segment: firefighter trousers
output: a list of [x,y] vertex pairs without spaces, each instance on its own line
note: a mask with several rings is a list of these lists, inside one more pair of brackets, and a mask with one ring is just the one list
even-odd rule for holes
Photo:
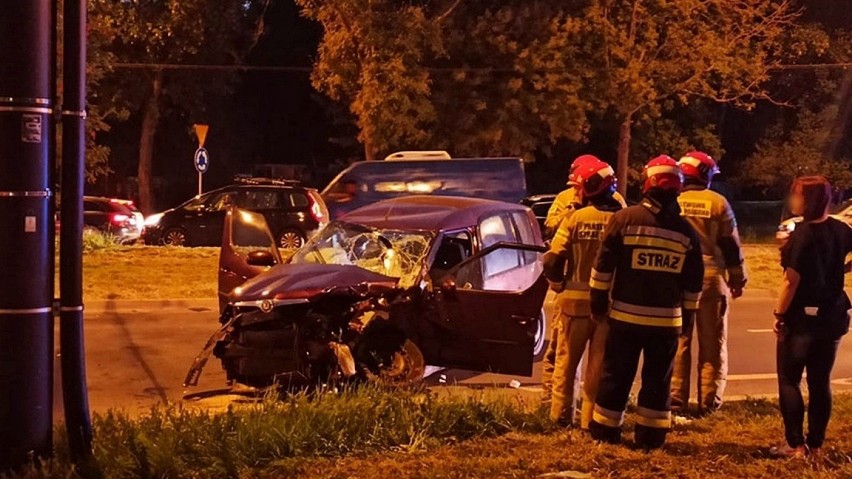
[[587,316],[570,316],[560,312],[558,320],[560,330],[556,350],[556,357],[552,382],[551,419],[561,425],[572,425],[575,415],[577,394],[580,386],[580,364],[588,346],[589,350],[582,385],[583,400],[580,421],[580,427],[587,430],[592,417],[593,405],[597,392],[603,361],[603,355],[608,327],[606,323],[598,324]]
[[590,431],[595,440],[615,443],[620,442],[625,409],[641,355],[644,359],[641,374],[641,387],[638,398],[635,438],[638,447],[649,449],[662,447],[667,433],[671,426],[670,403],[670,386],[674,358],[677,350],[678,331],[673,328],[663,328],[634,325],[610,319],[610,326],[605,348],[603,371],[597,394]]
[[672,381],[672,407],[676,410],[687,407],[690,397],[691,376],[693,349],[693,336],[697,336],[698,347],[697,380],[698,405],[700,410],[710,412],[714,411],[721,407],[727,379],[728,365],[727,337],[730,294],[726,284],[721,275],[705,277],[703,290],[699,305],[699,310],[690,329],[684,331],[679,340]]
[[542,403],[549,404],[552,398],[552,379],[556,357],[556,351],[559,335],[559,310],[558,307],[553,317],[558,320],[552,322],[550,334],[542,361]]

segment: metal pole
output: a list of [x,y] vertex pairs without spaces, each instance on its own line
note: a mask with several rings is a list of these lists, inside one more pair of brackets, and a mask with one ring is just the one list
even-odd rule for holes
[[61,203],[60,259],[60,345],[64,408],[71,455],[77,462],[90,458],[92,435],[87,390],[83,323],[82,264],[83,195],[85,158],[86,56],[86,0],[64,0],[63,13],[63,78]]
[[53,276],[53,219],[51,215],[50,153],[53,145],[52,130],[52,30],[53,6],[51,0],[0,0],[0,141],[0,274],[0,469],[24,464],[32,454],[42,456],[50,453],[52,441]]
[[199,170],[198,175],[198,196],[201,196],[202,192],[202,174]]

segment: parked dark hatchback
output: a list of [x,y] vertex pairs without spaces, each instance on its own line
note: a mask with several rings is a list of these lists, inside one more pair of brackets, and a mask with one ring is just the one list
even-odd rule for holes
[[272,232],[277,244],[284,249],[294,249],[302,246],[308,237],[328,222],[328,212],[322,199],[317,191],[291,182],[263,179],[240,179],[236,184],[215,190],[196,197],[175,208],[149,216],[145,220],[143,240],[148,245],[198,246],[216,246],[221,244],[224,220],[227,210],[233,206],[261,214]]
[[547,288],[540,261],[544,246],[533,214],[523,205],[458,197],[412,196],[378,202],[354,211],[331,223],[283,263],[260,214],[236,209],[227,214],[220,258],[219,285],[222,327],[208,342],[187,375],[186,384],[193,386],[211,353],[220,359],[230,381],[256,386],[272,384],[307,385],[339,380],[372,379],[391,384],[407,384],[422,379],[426,365],[530,375],[534,356],[543,348],[546,324],[542,308]]

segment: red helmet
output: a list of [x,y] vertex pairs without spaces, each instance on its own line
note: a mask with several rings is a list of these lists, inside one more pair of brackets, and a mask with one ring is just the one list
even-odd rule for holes
[[683,176],[678,164],[674,159],[667,155],[661,155],[647,162],[644,168],[643,173],[644,182],[643,189],[643,193],[647,193],[651,189],[657,188],[665,190],[681,191],[683,184]]
[[586,154],[579,156],[572,162],[567,184],[570,186],[577,187],[581,185],[577,177],[576,172],[580,169],[594,165],[601,162],[601,160],[595,156]]
[[709,183],[714,175],[720,172],[715,160],[709,155],[703,152],[697,151],[693,151],[687,153],[680,159],[678,163],[685,177],[693,178],[704,182]]
[[581,189],[585,197],[593,197],[607,193],[612,194],[615,190],[617,186],[617,180],[614,170],[608,163],[598,160],[597,162],[583,165],[575,171],[575,175]]

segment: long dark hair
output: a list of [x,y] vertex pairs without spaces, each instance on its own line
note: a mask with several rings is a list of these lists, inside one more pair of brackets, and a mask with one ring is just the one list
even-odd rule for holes
[[817,220],[825,216],[831,203],[832,197],[832,187],[829,181],[823,176],[807,176],[797,178],[792,182],[790,193],[801,193],[804,198],[804,208],[803,217],[804,221],[810,221]]

